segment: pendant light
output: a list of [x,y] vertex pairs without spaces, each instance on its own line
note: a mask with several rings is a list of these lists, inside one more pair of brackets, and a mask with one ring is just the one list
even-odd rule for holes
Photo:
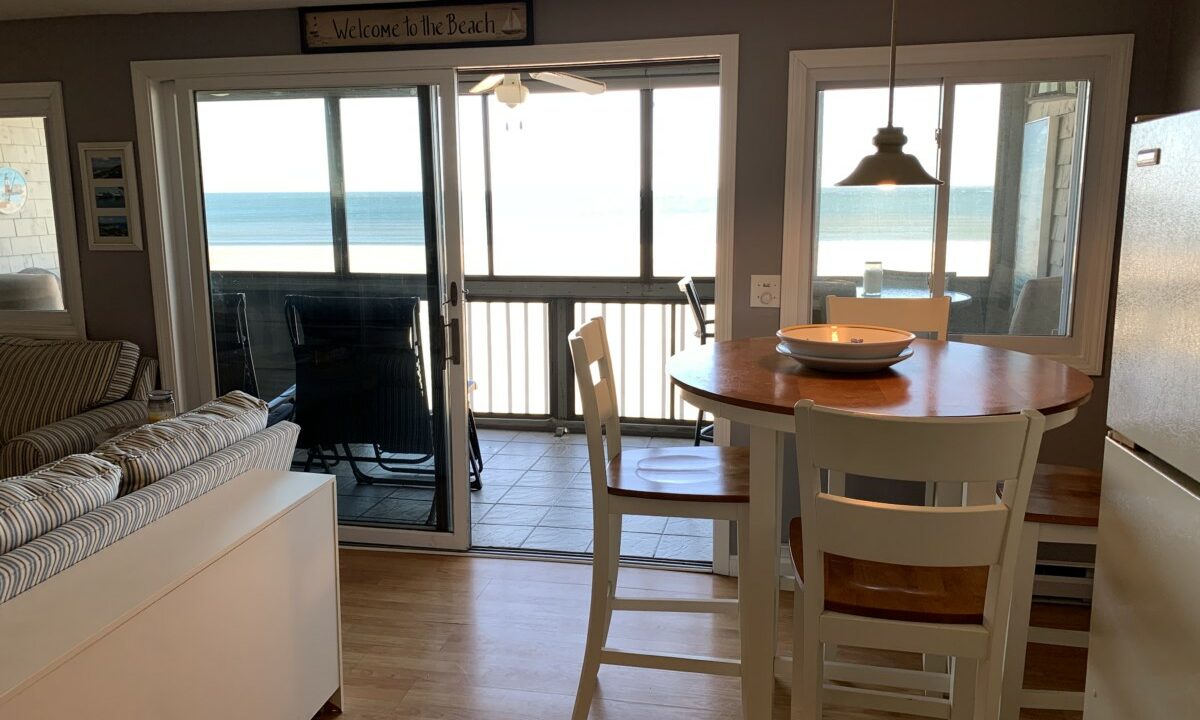
[[892,7],[888,97],[888,118],[887,127],[879,128],[873,142],[877,149],[875,153],[864,157],[851,174],[835,185],[841,186],[942,185],[941,181],[927,173],[916,156],[902,152],[907,140],[902,127],[893,127],[893,119],[895,84],[897,0],[893,0]]

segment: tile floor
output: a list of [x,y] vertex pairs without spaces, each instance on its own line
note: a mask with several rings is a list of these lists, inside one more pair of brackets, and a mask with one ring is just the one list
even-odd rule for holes
[[[485,430],[479,432],[484,459],[483,489],[472,493],[473,524],[472,541],[474,546],[494,548],[522,548],[590,553],[592,546],[592,507],[585,438],[582,434],[559,437],[546,433]],[[702,520],[637,516],[625,518],[622,536],[622,555],[637,557],[712,562],[712,521]],[[691,444],[687,439],[622,436],[625,447]]]
[[[590,477],[586,471],[587,453],[583,434],[556,437],[551,433],[480,429],[481,448],[484,458],[483,489],[471,492],[473,546],[482,548],[529,549],[582,553],[592,551],[592,519]],[[405,525],[428,523],[433,492],[427,489],[356,483],[344,461],[332,469],[338,476],[338,508],[340,521],[355,524]],[[647,558],[712,562],[712,521],[680,518],[626,517],[622,539],[622,555]],[[623,436],[626,447],[691,444],[687,439]],[[370,463],[361,464],[370,473],[379,471]]]

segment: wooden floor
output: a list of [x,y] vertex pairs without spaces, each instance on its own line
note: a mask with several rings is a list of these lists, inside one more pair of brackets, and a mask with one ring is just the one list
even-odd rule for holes
[[[590,567],[585,565],[484,558],[345,550],[340,554],[345,678],[343,719],[358,720],[409,718],[453,720],[564,720],[570,714],[585,637]],[[591,715],[592,720],[727,720],[740,717],[739,679],[605,666]],[[616,613],[609,644],[621,648],[736,656],[738,637],[735,619],[702,615]],[[734,597],[737,581],[704,574],[622,568],[619,585],[631,594]],[[1028,685],[1046,688],[1081,686],[1084,660],[1076,650],[1030,662]],[[859,720],[907,717],[841,708],[827,708],[826,720]],[[786,720],[789,691],[787,682],[778,681],[774,719]],[[1029,720],[1077,720],[1079,713],[1041,712],[1021,715]],[[790,593],[782,593],[781,637],[790,638]],[[888,658],[899,665],[919,667],[917,656]]]

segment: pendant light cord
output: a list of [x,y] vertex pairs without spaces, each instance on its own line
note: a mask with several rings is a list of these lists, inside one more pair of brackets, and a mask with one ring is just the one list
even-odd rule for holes
[[897,12],[898,0],[892,0],[892,8],[890,42],[889,81],[888,114],[888,121],[887,125],[889,128],[893,127],[893,113],[895,86],[895,76],[896,54],[897,47],[896,42]]

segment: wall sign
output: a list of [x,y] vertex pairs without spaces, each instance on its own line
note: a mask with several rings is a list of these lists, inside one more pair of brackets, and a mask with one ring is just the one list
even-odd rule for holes
[[435,3],[392,4],[305,8],[300,9],[302,48],[305,53],[370,50],[423,49],[486,45],[529,44],[533,41],[529,0],[509,2],[484,2],[470,0],[453,4]]

